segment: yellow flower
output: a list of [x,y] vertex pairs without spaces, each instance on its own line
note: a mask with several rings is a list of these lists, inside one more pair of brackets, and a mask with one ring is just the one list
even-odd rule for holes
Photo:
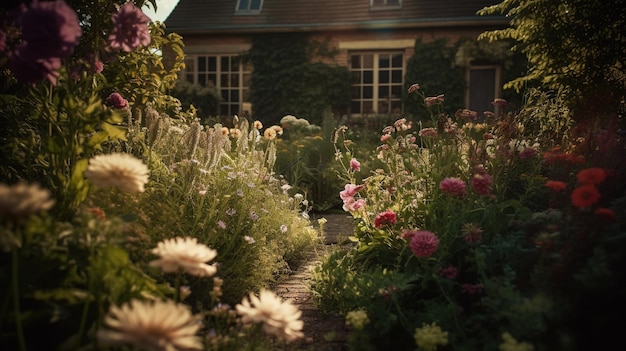
[[369,319],[366,311],[362,309],[351,311],[346,314],[346,324],[358,330],[362,330],[369,322]]
[[104,320],[105,328],[98,330],[97,337],[101,343],[111,345],[131,345],[143,350],[156,351],[178,351],[203,350],[202,339],[196,335],[200,328],[201,324],[198,317],[192,315],[190,310],[186,305],[178,304],[170,300],[164,301],[145,302],[138,300],[133,300],[119,307],[112,305]]
[[304,336],[302,332],[303,323],[300,319],[302,312],[288,300],[284,301],[269,290],[262,289],[258,297],[251,292],[247,298],[243,298],[242,303],[236,306],[237,313],[242,316],[242,323],[262,323],[264,331],[270,335],[274,335],[289,342],[295,340]]
[[151,261],[149,265],[155,267],[159,267],[165,272],[176,272],[180,270],[192,275],[202,277],[212,276],[216,273],[217,269],[215,265],[209,265],[205,263],[215,258],[217,254],[217,251],[197,242],[197,238],[178,238],[169,239],[159,242],[157,248],[152,249],[152,253],[161,257],[159,259]]
[[95,156],[89,160],[89,164],[85,174],[86,178],[95,185],[103,188],[110,187],[117,187],[126,192],[133,193],[144,191],[144,187],[149,178],[149,169],[141,160],[129,154],[121,153],[114,153]]
[[510,333],[506,332],[501,335],[504,341],[499,347],[499,351],[533,351],[534,349],[533,345],[527,342],[518,342]]
[[435,323],[428,324],[424,323],[422,328],[417,328],[415,332],[414,336],[416,343],[420,350],[429,351],[435,351],[438,345],[444,346],[448,344],[448,332],[443,332],[441,328]]

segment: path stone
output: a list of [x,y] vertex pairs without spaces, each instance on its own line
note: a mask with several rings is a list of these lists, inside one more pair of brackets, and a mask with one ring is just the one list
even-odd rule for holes
[[344,245],[348,242],[347,238],[353,233],[354,221],[351,216],[343,214],[326,214],[324,215],[311,215],[312,224],[317,227],[319,218],[326,218],[327,222],[324,226],[324,244],[310,254],[306,262],[299,267],[293,272],[279,280],[275,289],[276,294],[286,299],[291,299],[296,306],[302,311],[302,318],[304,325],[305,338],[297,347],[303,351],[344,351],[348,350],[346,341],[349,331],[345,325],[343,317],[329,316],[318,309],[311,289],[312,272],[319,265],[321,256],[333,249],[335,245]]

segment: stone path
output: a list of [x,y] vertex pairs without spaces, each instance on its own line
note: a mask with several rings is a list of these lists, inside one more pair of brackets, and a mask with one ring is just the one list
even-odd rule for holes
[[325,314],[317,308],[310,287],[312,277],[311,273],[318,264],[321,256],[338,245],[344,244],[348,236],[353,234],[353,220],[351,216],[344,214],[324,214],[312,216],[311,221],[316,227],[318,218],[326,218],[327,222],[324,226],[324,245],[320,245],[319,249],[311,253],[309,259],[294,272],[282,278],[276,286],[276,292],[280,297],[291,299],[302,312],[302,319],[304,323],[305,339],[297,346],[299,351],[343,351],[348,350],[346,342],[349,331],[346,327],[343,318]]

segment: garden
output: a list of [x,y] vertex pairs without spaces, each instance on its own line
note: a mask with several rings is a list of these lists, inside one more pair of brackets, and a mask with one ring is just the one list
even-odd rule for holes
[[[311,291],[320,310],[343,319],[349,332],[346,350],[486,350],[519,351],[607,349],[620,344],[626,296],[626,152],[623,114],[626,106],[625,36],[619,1],[507,1],[481,10],[481,14],[500,13],[511,16],[511,28],[482,33],[484,42],[517,41],[516,49],[528,58],[528,70],[504,86],[524,94],[521,106],[496,97],[491,111],[474,111],[453,106],[436,85],[421,84],[419,71],[407,80],[404,101],[412,113],[380,119],[383,125],[362,129],[326,113],[312,121],[289,113],[275,123],[235,116],[209,123],[199,117],[197,108],[174,96],[184,58],[184,39],[140,11],[146,1],[120,1],[55,0],[3,6],[0,31],[0,139],[0,345],[6,350],[316,350],[316,345],[302,345],[308,329],[296,304],[273,291],[279,278],[298,268],[322,244],[326,210],[350,215],[355,225],[347,243],[324,251],[312,273]],[[557,20],[547,14],[562,13]]]

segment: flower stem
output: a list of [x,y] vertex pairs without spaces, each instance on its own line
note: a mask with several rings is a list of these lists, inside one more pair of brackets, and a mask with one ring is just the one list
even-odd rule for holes
[[177,274],[175,282],[175,300],[178,304],[180,301],[180,287],[182,275],[182,271],[179,270],[179,271]]
[[15,318],[17,338],[18,338],[19,348],[22,351],[26,351],[26,345],[22,325],[20,309],[19,283],[18,274],[18,266],[19,260],[18,253],[17,249],[12,249],[12,268],[13,272],[12,276],[13,298],[13,303]]

